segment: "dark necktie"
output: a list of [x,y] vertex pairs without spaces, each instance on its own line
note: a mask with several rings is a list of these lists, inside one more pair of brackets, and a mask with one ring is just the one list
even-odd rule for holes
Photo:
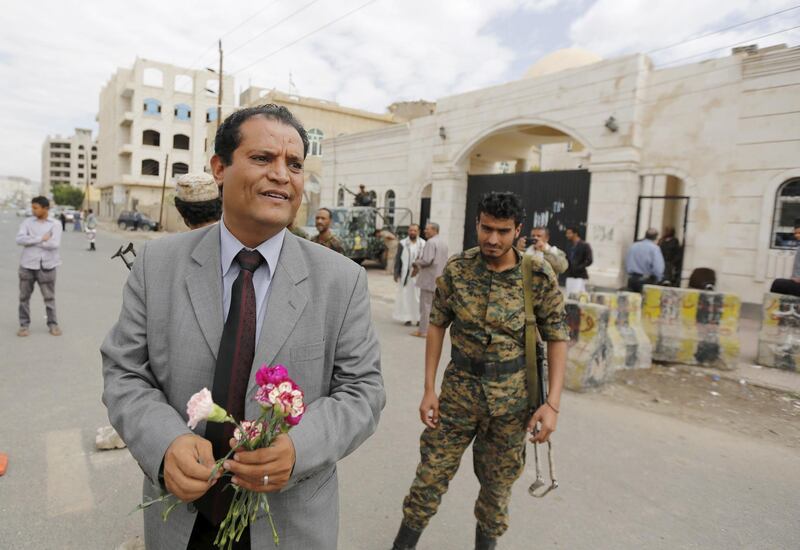
[[[253,273],[265,261],[259,252],[242,249],[235,258],[241,270],[232,286],[229,312],[225,323],[218,353],[212,392],[213,399],[238,421],[244,420],[246,393],[255,352],[257,312]],[[226,477],[215,485],[197,502],[198,508],[214,525],[219,525],[224,518],[230,505],[234,492],[230,489],[223,491],[230,478]],[[212,443],[215,460],[223,457],[230,450],[229,439],[233,437],[234,425],[208,422],[205,437]]]

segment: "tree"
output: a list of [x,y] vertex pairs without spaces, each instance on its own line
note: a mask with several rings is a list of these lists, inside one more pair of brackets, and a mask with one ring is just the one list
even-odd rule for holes
[[55,203],[59,205],[68,205],[76,208],[80,208],[83,202],[84,196],[83,190],[68,184],[58,184],[53,186],[52,192]]

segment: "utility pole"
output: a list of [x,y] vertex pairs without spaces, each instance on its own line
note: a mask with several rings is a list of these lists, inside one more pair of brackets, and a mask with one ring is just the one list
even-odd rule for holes
[[158,230],[163,231],[163,215],[165,192],[166,186],[167,174],[169,166],[169,155],[167,152],[166,156],[164,168],[163,184],[162,185],[161,201],[159,219],[159,226]]
[[219,128],[221,123],[222,113],[223,85],[223,52],[222,47],[221,40],[220,38],[218,42],[219,56],[218,87],[217,116],[217,131]]

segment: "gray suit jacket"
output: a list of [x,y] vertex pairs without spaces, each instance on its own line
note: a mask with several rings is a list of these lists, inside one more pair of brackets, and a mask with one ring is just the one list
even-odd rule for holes
[[[305,393],[307,410],[301,423],[289,432],[296,450],[296,464],[288,486],[279,494],[270,494],[270,503],[280,537],[280,550],[336,549],[338,532],[338,489],[335,463],[354,450],[375,431],[385,401],[378,340],[372,327],[365,271],[350,260],[329,249],[298,238],[287,232],[272,283],[266,313],[252,368],[249,395],[254,392],[254,373],[261,364],[284,364]],[[219,226],[210,227],[151,241],[140,252],[125,286],[121,316],[102,344],[104,399],[112,423],[145,473],[144,496],[148,499],[159,495],[158,472],[166,450],[176,437],[189,432],[185,405],[191,395],[204,387],[212,388],[216,357],[223,329]],[[165,524],[160,518],[161,504],[147,508],[144,515],[146,548],[170,550],[186,548],[197,513],[192,504],[177,506]],[[252,549],[274,548],[268,522],[261,518],[251,528]],[[258,417],[258,404],[250,399],[246,406],[246,418]],[[204,422],[195,432],[202,435],[206,429]]]
[[438,234],[426,242],[421,254],[417,259],[415,263],[420,269],[417,278],[416,286],[422,290],[435,291],[436,287],[436,280],[442,273],[448,258],[448,249],[443,239]]

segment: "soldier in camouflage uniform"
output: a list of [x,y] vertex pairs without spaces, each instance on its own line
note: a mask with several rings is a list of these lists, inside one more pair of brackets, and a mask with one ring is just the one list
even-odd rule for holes
[[317,235],[310,240],[313,242],[319,244],[342,254],[345,252],[341,242],[333,233],[330,228],[332,219],[332,214],[330,210],[326,208],[320,208],[315,215],[315,225],[318,231]]
[[[548,402],[531,414],[527,397],[525,361],[525,320],[521,253],[514,248],[524,214],[519,198],[511,193],[491,193],[483,198],[478,209],[478,237],[480,246],[451,257],[437,283],[427,339],[425,393],[420,408],[421,419],[426,426],[420,441],[421,459],[412,485],[403,505],[403,522],[392,547],[396,550],[414,549],[422,531],[436,512],[450,481],[458,469],[462,454],[473,440],[474,471],[482,486],[474,510],[477,521],[475,549],[494,549],[497,539],[508,529],[508,506],[512,486],[524,469],[526,431],[533,433],[538,423],[542,428],[532,437],[537,441],[546,441],[555,428],[565,368],[567,330],[563,299],[553,270],[545,260],[534,258],[533,265],[535,314],[539,330],[548,344],[550,367]],[[447,325],[451,325],[452,359],[445,372],[438,399],[435,392],[435,377]]]

